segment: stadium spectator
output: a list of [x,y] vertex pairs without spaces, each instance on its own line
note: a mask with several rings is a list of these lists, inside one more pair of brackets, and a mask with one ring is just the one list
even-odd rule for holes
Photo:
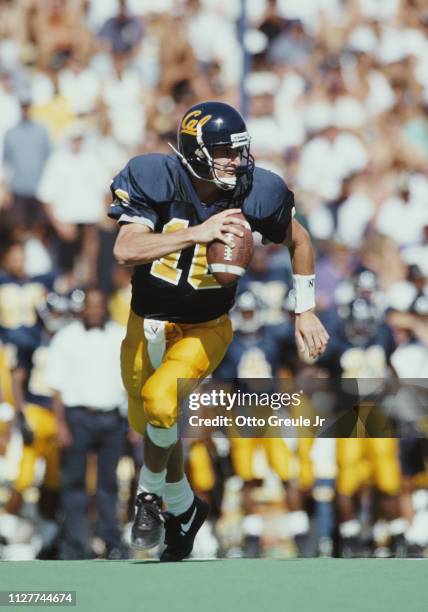
[[50,136],[54,143],[58,143],[66,134],[71,125],[76,121],[76,115],[72,108],[70,100],[60,91],[59,76],[59,71],[64,65],[64,60],[56,61],[55,59],[46,71],[37,71],[32,74],[30,80],[34,98],[34,104],[32,110],[32,117],[45,125],[49,132]]
[[58,72],[58,84],[60,94],[66,98],[70,105],[72,112],[79,116],[95,112],[101,93],[101,79],[97,73],[88,63],[86,59],[81,57],[78,53],[74,52],[64,61],[64,67]]
[[6,72],[0,69],[0,103],[2,110],[0,117],[0,139],[1,147],[3,147],[3,143],[4,135],[7,130],[15,126],[18,122],[20,118],[20,111],[17,93],[10,75]]
[[4,171],[10,201],[8,207],[17,224],[22,224],[28,229],[33,229],[37,225],[41,224],[46,225],[47,219],[40,201],[36,197],[37,189],[43,170],[51,152],[51,146],[49,136],[45,127],[31,119],[30,114],[31,102],[30,98],[21,98],[20,103],[22,116],[20,122],[13,128],[7,131],[5,135],[3,155]]
[[96,503],[98,518],[97,534],[105,544],[107,557],[118,558],[123,554],[117,514],[117,482],[116,471],[124,440],[123,418],[118,410],[125,399],[120,377],[120,347],[124,328],[108,320],[105,294],[96,289],[89,289],[86,294],[81,318],[57,333],[50,347],[46,372],[46,382],[54,390],[53,405],[58,422],[58,442],[62,450],[60,493],[64,518],[60,548],[60,556],[64,559],[82,559],[92,557],[87,512],[86,470],[88,452],[95,452],[97,457],[97,478]]
[[127,0],[119,0],[118,12],[116,16],[108,19],[104,24],[98,34],[101,41],[105,43],[108,49],[114,53],[129,53],[135,50],[135,49],[140,42],[143,34],[143,30],[141,22],[135,17],[129,14],[127,4]]
[[[70,129],[68,147],[59,148],[53,153],[44,170],[37,192],[38,199],[43,202],[45,210],[56,233],[57,263],[59,269],[67,275],[70,288],[74,288],[77,276],[83,283],[93,281],[95,271],[96,253],[94,248],[95,224],[101,220],[103,215],[106,190],[110,177],[107,170],[97,156],[84,146],[86,131],[82,125],[76,124]],[[76,258],[81,254],[81,271],[75,271]]]
[[117,52],[112,56],[113,68],[105,78],[103,84],[103,101],[107,107],[109,119],[111,123],[113,136],[121,145],[131,150],[144,143],[145,113],[142,105],[144,86],[141,76],[138,71],[131,63],[127,54]]
[[[92,43],[91,38],[84,25],[82,10],[82,3],[71,3],[64,0],[48,0],[44,2],[35,2],[31,17],[30,26],[30,33],[35,42],[38,63],[42,68],[50,65],[53,59],[60,57],[65,57],[76,51],[84,57],[90,50]],[[30,11],[33,9],[30,4]]]
[[269,50],[269,57],[271,61],[275,63],[286,62],[290,65],[296,67],[303,67],[308,60],[312,48],[314,44],[313,40],[306,32],[301,22],[297,19],[288,21],[285,28],[273,41]]
[[188,41],[185,28],[183,17],[178,15],[172,15],[164,18],[164,23],[160,39],[160,79],[158,87],[161,95],[174,95],[178,87],[186,84],[190,86],[197,73],[197,63],[191,46]]
[[[405,174],[398,178],[397,193],[383,202],[379,208],[376,220],[376,228],[379,232],[392,238],[398,246],[410,246],[419,243],[422,239],[423,229],[428,221],[428,214],[426,202],[426,192],[419,195],[411,192],[410,177]],[[406,218],[406,223],[404,227],[399,220]]]
[[[366,148],[359,137],[347,131],[341,131],[335,126],[330,124],[302,147],[297,182],[300,189],[316,194],[319,199],[333,199],[340,194],[342,181],[354,173],[364,170],[368,162],[368,156]],[[317,168],[317,172],[313,173],[313,168]]]

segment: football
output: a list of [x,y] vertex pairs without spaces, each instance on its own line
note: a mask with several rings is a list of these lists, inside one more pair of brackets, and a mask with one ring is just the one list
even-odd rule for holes
[[238,282],[245,272],[250,262],[253,251],[253,239],[251,229],[243,214],[236,214],[245,221],[244,235],[242,237],[231,234],[227,234],[234,237],[235,245],[233,248],[217,239],[210,243],[207,248],[207,260],[209,268],[219,284],[226,287],[234,284]]

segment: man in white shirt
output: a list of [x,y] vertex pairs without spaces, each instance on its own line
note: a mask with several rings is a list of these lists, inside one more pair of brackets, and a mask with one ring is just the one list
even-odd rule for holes
[[318,135],[306,143],[302,148],[296,182],[300,189],[318,196],[324,199],[333,199],[339,197],[342,181],[347,177],[355,173],[360,172],[368,165],[368,154],[364,144],[358,137],[350,132],[339,131],[335,126],[329,125]]
[[416,246],[423,242],[424,227],[428,222],[428,213],[426,203],[427,191],[418,187],[411,175],[405,174],[398,178],[397,182],[396,193],[383,201],[379,209],[376,219],[376,229],[381,233],[391,237],[396,242],[399,247]]
[[[84,125],[76,124],[70,130],[68,144],[54,151],[46,164],[37,189],[37,197],[44,205],[45,211],[57,235],[57,264],[62,272],[72,274],[77,256],[81,253],[86,272],[94,270],[96,250],[93,248],[95,236],[94,225],[103,219],[105,207],[106,187],[111,178],[109,170],[96,153],[86,146],[85,137],[86,131]],[[89,282],[90,278],[80,278],[81,282]]]
[[120,376],[120,346],[123,336],[123,328],[107,318],[106,300],[104,294],[97,289],[89,289],[86,294],[82,317],[61,330],[53,339],[49,353],[46,375],[47,382],[54,392],[53,406],[58,422],[58,441],[62,451],[61,476],[61,499],[64,518],[60,554],[63,559],[81,559],[90,557],[86,482],[87,452],[92,451],[97,453],[97,482],[96,501],[98,516],[98,535],[105,542],[107,558],[119,558],[125,553],[122,549],[116,511],[117,499],[117,486],[116,469],[122,450],[124,435],[123,419],[118,411],[125,398]]

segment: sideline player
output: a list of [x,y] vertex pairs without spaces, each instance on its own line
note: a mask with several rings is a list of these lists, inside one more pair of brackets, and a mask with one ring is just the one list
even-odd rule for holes
[[[129,397],[128,412],[130,425],[144,436],[144,464],[141,470],[136,500],[136,514],[132,530],[132,543],[137,548],[152,548],[161,542],[165,526],[165,547],[160,561],[178,561],[190,555],[195,535],[207,516],[207,504],[194,496],[183,470],[182,446],[177,435],[177,378],[203,379],[220,364],[232,339],[232,331],[228,313],[233,304],[236,287],[221,287],[210,273],[206,258],[206,245],[217,238],[233,248],[235,236],[242,236],[243,221],[233,215],[241,210],[253,231],[259,231],[266,241],[286,244],[290,250],[296,293],[296,343],[302,352],[307,345],[311,357],[323,352],[328,341],[328,334],[314,313],[314,259],[309,235],[293,217],[294,195],[278,175],[256,167],[250,151],[250,137],[241,115],[231,106],[218,102],[206,102],[195,105],[186,112],[178,128],[178,151],[173,147],[174,155],[149,154],[133,158],[113,180],[111,188],[114,199],[109,215],[119,221],[120,229],[114,248],[114,254],[119,263],[134,266],[131,308],[126,335],[122,347],[122,378]],[[168,507],[168,514],[162,512],[163,499]]]

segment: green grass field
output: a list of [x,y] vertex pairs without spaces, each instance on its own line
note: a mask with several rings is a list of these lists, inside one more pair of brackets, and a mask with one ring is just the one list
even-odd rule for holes
[[[329,612],[338,610],[346,612],[422,612],[428,609],[428,560],[341,560],[302,559],[298,560],[240,560],[190,561],[177,564],[162,564],[142,561],[0,562],[0,590],[75,590],[77,594],[77,611],[94,612],[149,611],[224,612],[243,610],[247,612],[267,612],[281,610],[295,610],[299,612]],[[40,610],[40,607],[25,606],[25,610]],[[12,610],[18,607],[3,607]]]

